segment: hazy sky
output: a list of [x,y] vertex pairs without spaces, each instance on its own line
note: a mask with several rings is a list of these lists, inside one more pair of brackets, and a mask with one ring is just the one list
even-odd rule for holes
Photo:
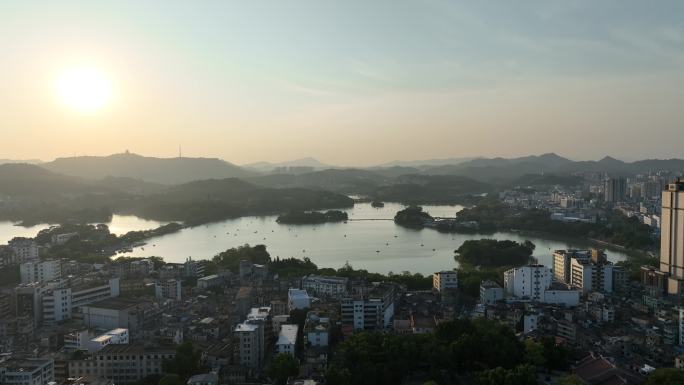
[[[403,0],[143,1],[4,1],[0,3],[0,158],[50,158],[80,154],[108,154],[127,150],[148,155],[174,156],[182,143],[184,155],[220,157],[239,164],[262,160],[276,161],[311,156],[332,164],[365,165],[393,160],[469,156],[513,156],[554,151],[573,159],[596,159],[608,154],[625,159],[684,156],[684,1],[491,1]],[[84,114],[69,108],[55,95],[55,80],[61,71],[84,65],[100,70],[111,82],[114,98],[100,110]]]

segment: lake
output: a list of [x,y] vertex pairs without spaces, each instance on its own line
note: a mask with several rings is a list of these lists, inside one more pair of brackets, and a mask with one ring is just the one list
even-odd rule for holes
[[[167,222],[161,222],[143,219],[132,215],[113,215],[112,220],[106,223],[109,227],[110,232],[119,235],[125,234],[130,231],[139,230],[145,230],[155,228]],[[4,244],[15,237],[35,237],[41,229],[50,228],[50,224],[39,224],[27,227],[19,226],[12,222],[8,221],[0,221],[0,244]]]
[[[465,240],[485,238],[506,239],[517,241],[531,240],[536,246],[534,256],[543,264],[551,268],[552,250],[572,248],[586,248],[592,245],[583,242],[554,240],[503,232],[492,234],[444,234],[431,229],[414,230],[398,226],[391,220],[396,212],[405,206],[399,204],[387,203],[384,208],[372,208],[369,203],[361,203],[347,210],[350,220],[346,223],[331,223],[315,225],[281,225],[276,222],[276,216],[246,217],[228,220],[192,228],[148,240],[147,244],[123,255],[136,257],[161,256],[168,262],[183,262],[189,257],[196,259],[207,259],[224,250],[246,244],[265,244],[272,258],[308,257],[320,267],[340,268],[348,261],[354,268],[383,273],[408,271],[430,274],[436,271],[458,267],[453,258],[454,252]],[[424,210],[436,217],[453,217],[463,206],[441,206],[425,205]],[[618,261],[627,258],[626,254],[616,251],[606,250],[611,261]],[[130,226],[142,224],[132,219]]]

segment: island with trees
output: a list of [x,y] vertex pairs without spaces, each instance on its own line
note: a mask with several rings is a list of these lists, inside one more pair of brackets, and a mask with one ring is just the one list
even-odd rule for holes
[[318,224],[332,222],[342,222],[348,220],[348,215],[346,212],[338,210],[329,210],[325,212],[311,211],[310,212],[304,211],[293,211],[279,216],[276,221],[282,224]]
[[394,221],[398,225],[411,228],[422,228],[429,224],[433,223],[434,219],[428,213],[423,211],[422,207],[418,206],[411,206],[399,211],[395,214]]

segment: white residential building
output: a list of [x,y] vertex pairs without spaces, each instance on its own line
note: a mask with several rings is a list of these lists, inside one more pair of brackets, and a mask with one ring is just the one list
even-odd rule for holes
[[438,291],[442,292],[446,290],[454,290],[458,288],[458,275],[456,271],[442,271],[440,272],[435,272],[433,275],[433,288]]
[[61,278],[61,263],[57,260],[48,260],[46,261],[37,261],[25,262],[20,265],[20,271],[21,283],[46,282]]
[[339,298],[347,294],[348,278],[328,276],[310,275],[302,278],[302,289],[317,296],[326,297]]
[[107,298],[118,297],[119,293],[119,278],[112,278],[107,283],[95,282],[91,282],[71,287],[58,287],[44,291],[41,297],[42,305],[42,321],[44,325],[55,325],[55,324],[71,318],[74,311],[80,311],[81,307]]
[[289,354],[293,356],[295,355],[296,344],[298,331],[298,325],[285,324],[281,326],[281,328],[276,345],[276,352]]
[[111,344],[129,344],[129,334],[128,329],[122,328],[117,328],[95,337],[89,340],[87,350],[92,353],[99,351],[105,347]]
[[551,284],[551,273],[550,269],[542,265],[529,265],[507,270],[504,274],[504,287],[507,294],[519,298],[527,298],[534,301],[542,302],[544,297],[544,292]]
[[390,327],[394,314],[394,286],[383,284],[375,288],[370,292],[350,297],[346,297],[341,300],[341,320],[343,326],[350,327],[354,330],[379,330]]
[[504,298],[504,292],[503,288],[496,283],[490,280],[486,280],[481,283],[480,288],[480,303],[484,305],[491,305]]
[[88,346],[87,345],[89,341],[90,337],[89,331],[86,328],[81,330],[77,330],[64,335],[64,348],[69,351],[80,350],[87,350]]
[[306,290],[303,290],[291,288],[288,291],[288,307],[290,311],[297,309],[305,309],[311,307],[311,299],[308,294]]
[[572,290],[563,283],[553,283],[551,271],[547,267],[540,265],[531,265],[508,270],[504,274],[504,288],[506,293],[510,296],[520,299],[544,303],[561,304],[567,306],[575,306],[579,304],[579,298],[580,294],[578,290]]

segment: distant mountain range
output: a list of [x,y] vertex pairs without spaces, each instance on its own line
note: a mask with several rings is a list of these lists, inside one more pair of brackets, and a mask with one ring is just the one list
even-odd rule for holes
[[220,159],[214,158],[165,158],[147,157],[130,153],[123,153],[106,156],[84,156],[54,159],[54,161],[41,164],[40,166],[54,172],[67,175],[93,179],[99,179],[107,177],[132,178],[154,183],[169,184],[176,184],[207,179],[219,179],[236,177],[240,178],[255,175],[256,173]]
[[27,159],[23,160],[9,159],[0,159],[0,165],[5,164],[38,164],[42,163],[42,161],[38,159]]
[[453,165],[459,164],[478,158],[468,157],[464,157],[462,158],[446,158],[436,159],[414,160],[406,160],[408,161],[397,160],[381,164],[371,167],[372,168],[382,168],[401,167],[405,167],[416,168],[426,166]]
[[512,158],[456,158],[390,162],[380,166],[361,168],[347,168],[331,166],[309,157],[280,163],[260,162],[239,166],[221,159],[213,158],[156,158],[127,153],[105,156],[86,156],[59,158],[53,161],[39,164],[41,168],[68,176],[100,181],[98,185],[113,187],[129,186],[143,192],[156,191],[163,185],[173,185],[208,179],[238,178],[266,187],[300,187],[354,193],[364,193],[406,175],[455,176],[466,177],[479,182],[496,185],[506,184],[526,175],[554,174],[564,176],[579,173],[604,173],[617,176],[626,176],[658,170],[684,171],[684,159],[653,159],[627,162],[607,156],[597,161],[574,161],[552,153]]
[[311,157],[275,163],[269,162],[259,162],[243,165],[242,167],[262,172],[271,172],[277,169],[286,168],[294,168],[301,167],[312,168],[316,170],[335,168],[335,166],[323,163],[316,159]]

